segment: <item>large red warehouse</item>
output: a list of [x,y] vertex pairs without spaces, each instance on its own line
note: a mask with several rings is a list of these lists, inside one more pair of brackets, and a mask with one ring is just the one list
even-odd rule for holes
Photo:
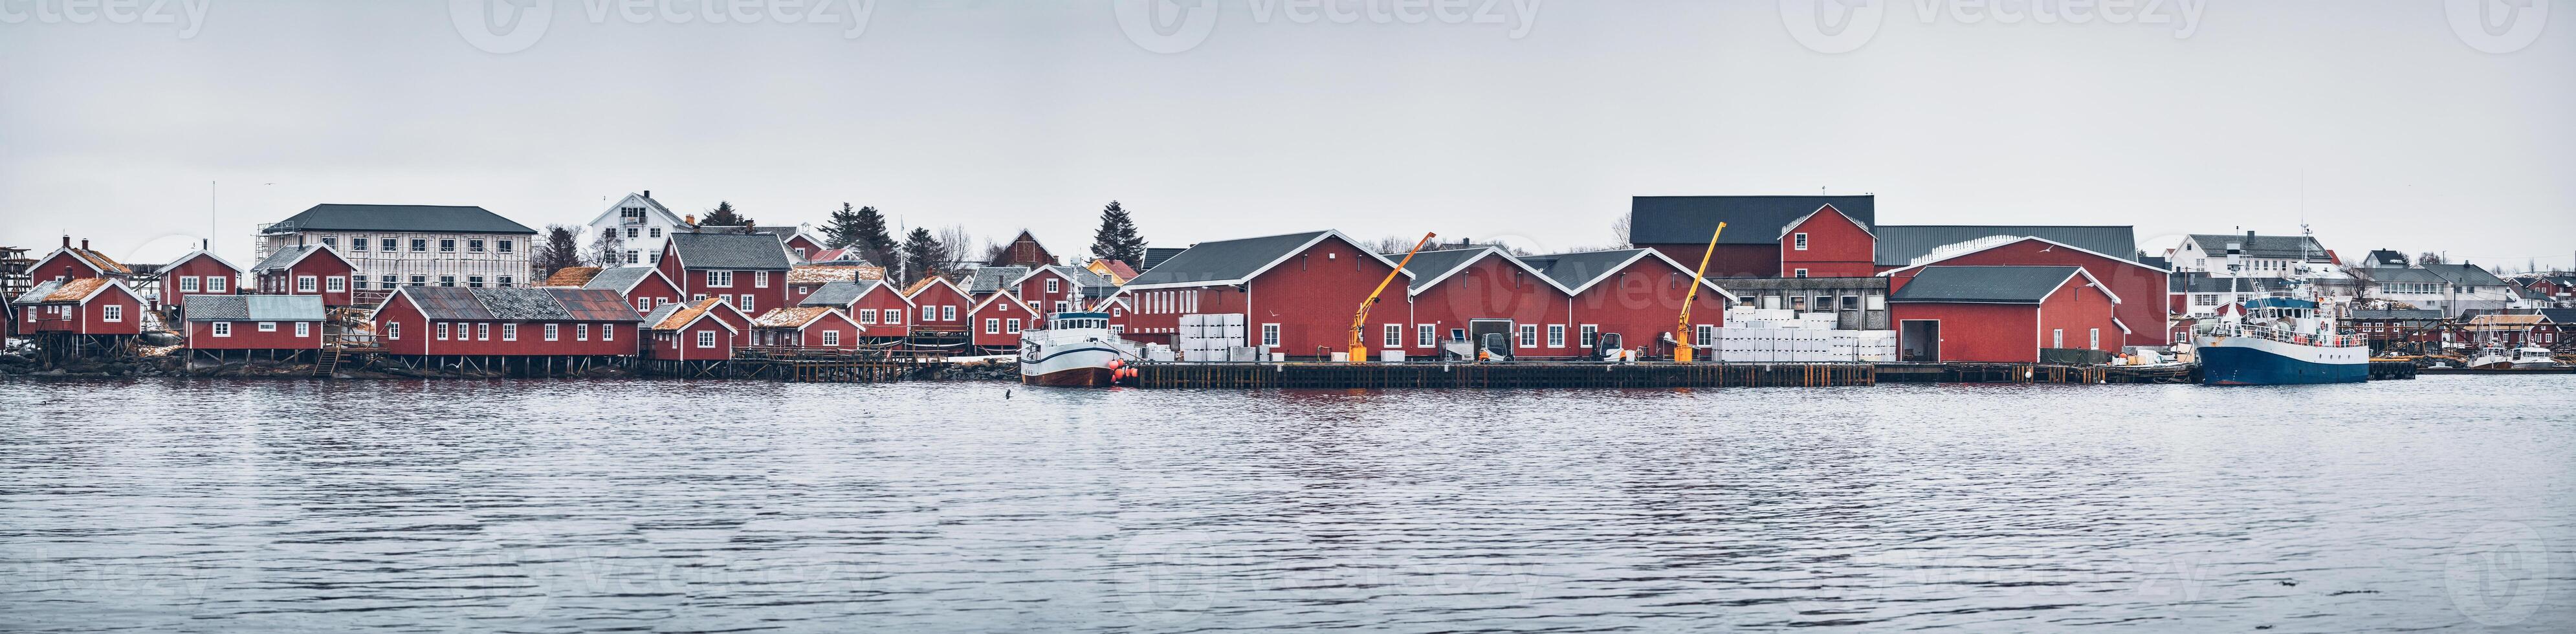
[[[1601,334],[1619,334],[1621,347],[1656,357],[1670,357],[1671,344],[1664,341],[1674,334],[1694,270],[1652,249],[1632,249],[1519,257],[1572,293],[1570,324],[1575,324],[1577,345],[1591,349]],[[1724,310],[1735,303],[1738,297],[1721,286],[1722,280],[1704,280],[1693,302],[1691,325],[1695,344],[1704,348],[1716,340],[1716,330],[1723,325]]]
[[[1878,224],[1874,196],[1652,196],[1633,198],[1628,230],[1630,242],[1638,247],[1654,249],[1679,262],[1696,266],[1703,253],[1709,253],[1708,277],[1774,277],[1783,275],[1783,230],[1829,206],[1858,225],[1868,227]],[[1712,233],[1720,221],[1729,224],[1713,253],[1707,248]]]
[[[1396,267],[1394,263],[1334,230],[1201,243],[1167,259],[1118,290],[1136,308],[1128,338],[1172,344],[1181,314],[1245,314],[1245,337],[1239,345],[1264,348],[1300,359],[1313,359],[1347,349],[1351,315],[1368,295]],[[1401,294],[1404,279],[1387,292]]]
[[321,298],[315,295],[190,295],[185,298],[182,335],[190,351],[285,350],[318,350],[323,347],[326,310]]
[[2116,350],[2124,333],[2114,315],[2121,298],[2081,267],[1937,266],[1922,269],[1889,297],[1892,315],[1898,324],[1900,360],[1908,362],[1992,362],[2033,363],[2041,360],[2042,349]]
[[408,286],[398,289],[379,306],[371,318],[379,339],[391,356],[633,356],[637,351],[639,315],[612,290],[558,288],[475,288]]
[[280,249],[252,267],[252,273],[257,281],[259,293],[269,295],[312,295],[321,297],[326,306],[335,307],[352,305],[353,299],[349,282],[355,266],[327,245],[309,244]]
[[664,254],[656,266],[669,278],[679,284],[692,301],[706,297],[726,297],[740,312],[755,313],[776,307],[791,306],[788,275],[793,266],[786,248],[775,236],[753,233],[673,233],[664,247]]
[[[1998,236],[1947,247],[1921,258],[1925,263],[1889,271],[1891,291],[1901,291],[1919,273],[1929,267],[1980,266],[2071,266],[2083,268],[2090,276],[2127,301],[2120,304],[2116,316],[2125,335],[2113,339],[2106,349],[2117,350],[2124,346],[2164,346],[2173,343],[2165,325],[2169,316],[2166,301],[2170,280],[2169,272],[2122,256],[2042,237]],[[2108,245],[2118,246],[2119,240],[2107,240]]]
[[1498,248],[1486,247],[1417,253],[1406,267],[1411,275],[1404,305],[1385,300],[1374,310],[1365,342],[1370,350],[1402,350],[1415,357],[1436,357],[1443,342],[1466,342],[1482,346],[1487,334],[1502,334],[1509,342],[1507,352],[1516,357],[1541,358],[1582,357],[1586,350],[1576,338],[1569,291],[1554,280]]

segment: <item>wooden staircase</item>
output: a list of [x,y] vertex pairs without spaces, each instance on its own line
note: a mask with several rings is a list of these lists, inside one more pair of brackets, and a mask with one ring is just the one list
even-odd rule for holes
[[344,355],[343,351],[340,347],[326,346],[321,350],[313,367],[312,377],[328,379],[335,376],[337,367]]

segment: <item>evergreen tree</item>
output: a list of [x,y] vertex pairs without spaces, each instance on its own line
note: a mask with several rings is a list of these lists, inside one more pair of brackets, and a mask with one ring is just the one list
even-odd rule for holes
[[942,246],[928,228],[914,228],[907,237],[902,246],[903,256],[903,275],[901,279],[906,284],[919,280],[930,270],[946,260]]
[[871,205],[857,209],[856,231],[857,235],[853,245],[869,263],[881,266],[892,264],[896,243],[889,231],[887,223],[881,212]]
[[1141,262],[1144,255],[1146,242],[1139,234],[1129,214],[1118,201],[1112,200],[1100,214],[1101,224],[1095,235],[1095,240],[1089,249],[1096,258],[1122,261],[1132,264]]
[[532,255],[532,265],[538,270],[537,278],[541,280],[564,268],[579,265],[580,259],[579,247],[574,228],[562,225],[549,225],[545,241]]
[[700,226],[741,226],[750,224],[750,219],[741,215],[728,201],[721,201],[717,207],[709,211],[700,221]]
[[842,209],[829,215],[829,221],[823,230],[827,248],[847,248],[859,242],[861,232],[860,227],[860,217],[850,204],[845,202]]

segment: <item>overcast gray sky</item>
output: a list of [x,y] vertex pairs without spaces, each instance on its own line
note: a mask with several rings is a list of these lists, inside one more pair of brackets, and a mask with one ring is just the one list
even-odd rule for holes
[[480,205],[530,225],[587,222],[616,196],[644,188],[682,212],[729,200],[765,224],[817,222],[843,202],[879,206],[911,226],[960,224],[995,240],[1029,227],[1061,255],[1083,251],[1101,204],[1123,199],[1156,246],[1322,227],[1366,237],[1429,231],[1563,248],[1602,244],[1632,195],[1878,193],[1880,221],[1892,224],[2135,224],[2143,238],[2232,229],[2295,232],[2302,208],[2330,248],[2441,250],[2485,264],[2570,266],[2576,244],[2576,16],[2546,0],[2315,1],[2143,0],[2134,10],[2011,0],[1990,9],[1948,0],[1567,1],[1183,0],[1178,6],[1107,0],[808,2],[687,0],[343,1],[147,0],[111,15],[60,0],[0,0],[0,244],[49,247],[64,230],[138,262],[169,257],[208,232],[209,181],[219,181],[218,253],[247,258],[251,228],[323,202]]

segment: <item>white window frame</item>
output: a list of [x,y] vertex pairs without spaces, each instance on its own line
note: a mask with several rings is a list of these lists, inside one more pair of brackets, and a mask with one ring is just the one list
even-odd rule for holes
[[179,293],[196,293],[200,291],[199,276],[182,276],[178,279],[177,286]]
[[821,345],[826,346],[838,346],[840,331],[834,330],[826,330],[821,333]]
[[714,330],[702,330],[697,333],[696,347],[701,348],[714,348],[716,339]]
[[936,306],[924,305],[919,307],[921,312],[920,321],[928,322],[936,320],[938,312]]
[[755,271],[753,277],[753,288],[766,288],[769,286],[770,276],[769,271]]
[[704,275],[707,287],[714,288],[731,288],[733,280],[733,271],[707,271]]
[[1566,326],[1562,324],[1549,324],[1547,327],[1547,347],[1554,348],[1561,348],[1565,347]]
[[295,278],[295,292],[302,293],[313,293],[317,291],[319,280],[318,276],[304,275],[300,275]]
[[1516,339],[1516,348],[1532,348],[1537,347],[1539,330],[1537,324],[1520,324]]
[[2096,350],[2101,350],[2101,330],[2098,328],[2090,328],[2090,347],[2087,349]]
[[490,322],[480,322],[476,324],[476,341],[490,341]]
[[436,335],[435,339],[441,341],[446,341],[450,340],[450,332],[451,326],[449,322],[438,322],[436,325]]
[[1809,234],[1803,232],[1793,233],[1794,250],[1799,251],[1805,251],[1809,250]]
[[2050,348],[2063,349],[2064,329],[2052,329],[2052,344]]
[[996,335],[1001,334],[1001,322],[999,318],[986,318],[984,321],[984,333],[990,335]]
[[518,323],[504,323],[502,326],[502,341],[516,341],[517,327]]
[[856,312],[862,325],[875,325],[879,323],[878,318],[878,313],[872,309],[857,309]]
[[123,322],[123,306],[116,304],[109,304],[102,307],[102,321],[109,322]]
[[311,328],[312,322],[299,321],[295,323],[295,338],[309,338],[311,335]]
[[615,341],[615,333],[617,330],[617,325],[613,323],[602,324],[601,331],[601,341]]
[[940,311],[942,321],[955,321],[958,319],[957,314],[957,307],[954,305],[943,305]]
[[1045,278],[1044,292],[1051,294],[1061,292],[1060,287],[1061,280],[1053,277]]
[[1261,327],[1261,337],[1262,345],[1266,347],[1277,347],[1281,345],[1281,325],[1277,323],[1263,323]]
[[227,338],[231,336],[231,322],[225,322],[219,321],[211,323],[210,332],[211,336]]
[[544,340],[549,342],[558,341],[560,332],[558,323],[548,323],[544,325]]
[[330,276],[325,279],[325,288],[326,292],[337,293],[347,292],[348,288],[348,279],[344,276]]
[[1389,323],[1384,325],[1383,334],[1383,348],[1390,349],[1401,348],[1404,336],[1404,324]]
[[1071,306],[1069,301],[1059,300],[1054,302],[1054,313],[1058,313],[1071,312]]
[[207,276],[205,279],[205,292],[210,293],[228,293],[229,280],[228,276]]
[[401,322],[387,322],[386,327],[386,336],[388,340],[401,340]]
[[1438,341],[1438,327],[1434,324],[1417,324],[1417,342],[1416,347],[1427,348],[1437,347]]
[[1019,318],[1009,318],[1005,320],[1005,334],[1018,334],[1022,332],[1024,327],[1023,320]]
[[897,309],[881,309],[882,323],[889,325],[902,325],[904,322],[904,311]]
[[1808,278],[1811,270],[1804,268],[1798,268],[1793,270],[1793,277],[1798,278]]
[[1694,328],[1694,339],[1692,343],[1694,347],[1706,347],[1712,345],[1717,338],[1717,326],[1712,324],[1697,324]]
[[1587,349],[1597,347],[1599,340],[1598,336],[1599,332],[1598,324],[1583,324],[1578,327],[1578,342],[1580,347]]
[[590,337],[590,325],[587,323],[576,324],[576,341],[589,341]]
[[747,314],[755,313],[756,309],[754,305],[755,295],[745,293],[737,296],[741,311]]

